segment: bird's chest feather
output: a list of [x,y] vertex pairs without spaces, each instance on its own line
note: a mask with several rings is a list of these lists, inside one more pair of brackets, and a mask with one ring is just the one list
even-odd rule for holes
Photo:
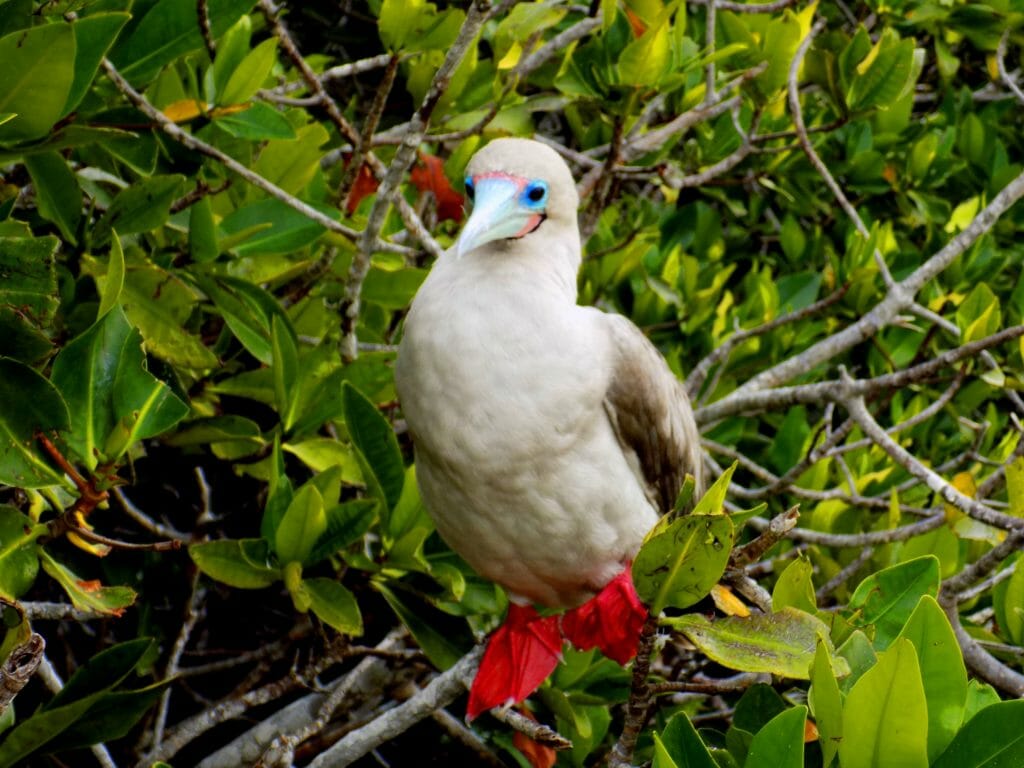
[[399,367],[399,383],[403,405],[420,447],[443,456],[447,461],[470,464],[480,471],[492,466],[526,463],[569,450],[582,433],[580,427],[600,409],[607,378],[607,353],[601,338],[592,332],[586,311],[526,287],[464,284],[456,279],[444,292],[422,294],[407,326]]

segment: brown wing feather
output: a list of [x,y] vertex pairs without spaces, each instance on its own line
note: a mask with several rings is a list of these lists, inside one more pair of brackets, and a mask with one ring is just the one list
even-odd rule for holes
[[685,390],[658,351],[630,320],[621,316],[607,315],[616,353],[615,365],[605,400],[605,408],[624,451],[635,456],[650,499],[662,514],[672,508],[687,473],[694,475],[698,495],[703,487],[699,434]]

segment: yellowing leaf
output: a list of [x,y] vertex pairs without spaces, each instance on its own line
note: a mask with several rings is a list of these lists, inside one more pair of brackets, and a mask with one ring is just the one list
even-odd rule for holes
[[163,112],[166,117],[176,123],[187,122],[207,113],[207,110],[205,105],[200,101],[193,99],[187,99],[174,102],[165,107]]
[[739,599],[729,587],[717,583],[711,590],[710,595],[717,608],[728,616],[733,616],[746,617],[750,616],[750,610],[743,601]]

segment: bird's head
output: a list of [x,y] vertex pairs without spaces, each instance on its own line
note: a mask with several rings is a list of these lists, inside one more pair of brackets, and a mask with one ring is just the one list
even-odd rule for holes
[[465,180],[466,194],[473,204],[472,212],[459,238],[457,250],[460,257],[487,243],[495,241],[526,238],[543,227],[559,228],[570,225],[575,230],[578,198],[571,172],[560,156],[545,144],[525,139],[506,138],[494,140],[473,156],[467,167]]

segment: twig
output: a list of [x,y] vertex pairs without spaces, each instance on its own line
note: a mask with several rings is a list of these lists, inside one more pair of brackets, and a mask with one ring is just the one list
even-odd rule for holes
[[626,716],[622,732],[611,753],[608,762],[609,768],[630,768],[632,759],[637,740],[647,720],[653,695],[652,689],[647,680],[658,627],[658,618],[649,614],[642,628],[637,651],[633,664],[630,694],[626,709]]
[[406,730],[415,723],[431,715],[434,711],[446,707],[465,690],[464,676],[474,674],[483,651],[483,645],[476,647],[449,669],[436,677],[425,687],[400,705],[386,712],[358,730],[352,732],[315,758],[310,764],[310,768],[342,768],[351,764],[377,747]]
[[1006,29],[1000,39],[996,52],[996,63],[1000,78],[1007,87],[1021,103],[1024,103],[1024,92],[1011,76],[1006,67],[1005,62],[1005,58],[1010,31],[1010,29]]
[[548,726],[533,720],[510,708],[499,707],[490,710],[489,714],[496,719],[528,737],[539,744],[557,750],[567,750],[573,747],[572,742]]
[[799,519],[799,505],[795,505],[785,512],[773,517],[761,534],[751,541],[733,550],[730,556],[729,566],[736,568],[741,568],[749,564],[760,560],[764,554],[787,535],[796,525]]
[[[177,637],[172,647],[165,669],[164,678],[169,679],[174,678],[179,671],[179,663],[187,645],[191,634],[202,614],[202,604],[205,597],[205,588],[200,585],[199,577],[201,573],[196,568],[192,576],[191,594],[182,625]],[[168,686],[162,693],[153,727],[153,747],[158,748],[163,740],[169,707],[172,688]]]
[[466,19],[433,79],[422,102],[410,122],[409,128],[391,163],[381,181],[356,253],[353,258],[346,280],[344,297],[340,306],[342,324],[341,357],[346,362],[352,362],[358,355],[356,325],[360,310],[360,297],[363,283],[370,269],[370,260],[399,183],[415,160],[433,112],[449,84],[452,74],[476,39],[480,29],[491,13],[492,7],[483,0],[475,0],[469,9]]
[[479,764],[488,766],[492,768],[506,768],[506,764],[499,758],[481,738],[457,718],[444,709],[440,709],[432,713],[431,718],[444,730],[447,735],[473,752]]
[[[37,672],[46,687],[54,694],[58,693],[62,690],[64,683],[56,669],[43,652],[38,663]],[[118,768],[104,744],[100,743],[91,746],[90,750],[102,768]]]
[[[710,106],[718,100],[718,95],[715,88],[716,76],[716,69],[714,59],[716,47],[716,9],[718,0],[705,0],[706,13],[705,26],[705,43],[706,55],[709,59],[706,67],[705,78],[705,89],[704,104]],[[744,145],[749,146],[748,140]]]
[[30,621],[44,620],[61,621],[70,620],[81,622],[104,618],[108,615],[99,612],[82,610],[70,604],[51,602],[38,602],[31,601],[19,603]]
[[211,27],[208,0],[197,0],[196,6],[198,23],[203,39],[205,47],[211,61],[215,60],[216,52],[216,46]]
[[[782,10],[796,2],[796,0],[774,0],[774,2],[758,3],[751,3],[735,2],[732,0],[715,0],[715,3],[719,9],[732,12],[760,14],[767,13],[772,13]],[[688,0],[691,5],[708,5],[711,0]]]
[[[249,183],[327,229],[352,241],[356,241],[360,233],[342,224],[285,191],[220,150],[188,133],[167,117],[126,81],[108,59],[104,59],[102,65],[106,73],[120,91],[164,132],[174,140],[186,147],[217,161]],[[414,249],[381,240],[376,246],[380,250],[407,255],[416,254]]]
[[1015,573],[1019,560],[1015,562],[997,572],[970,588],[963,590],[957,594],[957,602],[961,603],[969,601],[983,594],[998,584],[1010,578]]
[[155,521],[140,509],[126,496],[121,488],[115,487],[111,492],[113,496],[121,505],[127,516],[148,531],[166,539],[175,539],[183,542],[188,540],[189,536],[176,530],[172,527]]
[[379,84],[365,121],[359,139],[356,143],[339,187],[338,198],[347,206],[352,205],[351,196],[363,165],[367,149],[372,143],[372,139],[384,110],[396,76],[400,59],[397,55],[392,55]]
[[42,660],[46,644],[42,636],[33,631],[25,642],[15,647],[0,667],[0,714],[4,713],[15,698],[35,673]]
[[735,332],[697,363],[687,377],[685,384],[689,397],[694,398],[698,394],[709,372],[713,366],[725,360],[735,347],[750,338],[768,333],[782,326],[800,321],[817,314],[830,307],[841,300],[849,290],[849,283],[845,283],[830,294],[806,307],[782,315],[772,320],[752,328]]
[[672,681],[654,684],[650,686],[652,694],[656,696],[669,693],[700,693],[709,695],[741,691],[755,684],[770,681],[770,676],[760,673],[745,672],[726,678],[715,679],[705,678],[684,682],[678,681]]
[[864,548],[857,556],[816,591],[815,596],[816,600],[819,604],[835,590],[858,572],[863,565],[869,561],[874,554],[874,548],[869,546]]

